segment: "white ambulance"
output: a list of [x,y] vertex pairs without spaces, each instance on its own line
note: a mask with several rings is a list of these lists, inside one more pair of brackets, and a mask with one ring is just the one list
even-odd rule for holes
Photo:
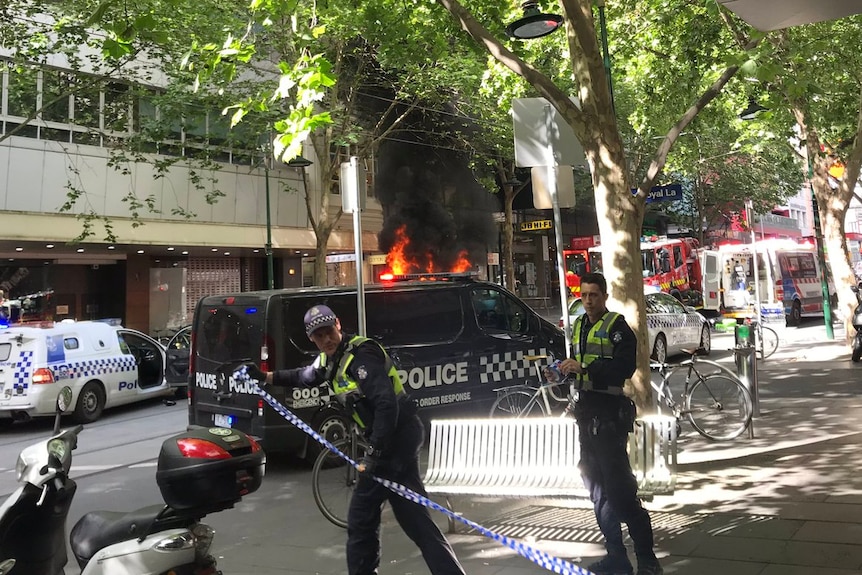
[[73,389],[74,420],[84,423],[95,421],[105,408],[121,405],[173,392],[164,377],[165,350],[157,341],[140,332],[119,326],[117,321],[64,321],[58,322],[44,322],[14,325],[0,330],[0,424],[8,424],[16,420],[26,420],[37,416],[54,415],[57,392],[65,384]]
[[[755,313],[755,295],[759,289],[761,312],[765,319],[785,319],[788,326],[797,326],[803,317],[823,316],[823,297],[821,283],[821,270],[814,246],[787,239],[764,239],[751,244],[739,244],[723,245],[714,250],[702,250],[700,255],[703,274],[704,308],[717,310],[726,317],[752,317]],[[829,296],[834,303],[837,299],[835,287],[830,278],[828,285]]]

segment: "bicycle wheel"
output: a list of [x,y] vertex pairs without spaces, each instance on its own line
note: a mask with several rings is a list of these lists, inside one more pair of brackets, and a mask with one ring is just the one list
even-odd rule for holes
[[758,336],[761,337],[761,342],[758,342],[757,349],[757,353],[760,354],[762,359],[765,359],[769,357],[777,351],[779,343],[779,338],[777,332],[771,328],[764,326],[757,329]]
[[[327,449],[320,453],[313,466],[312,479],[312,489],[315,502],[325,518],[334,524],[343,528],[347,528],[347,512],[352,494],[359,477],[359,472],[346,461],[336,454]],[[366,442],[358,438],[353,442],[348,438],[332,443],[339,450],[347,455],[357,462],[365,452],[368,446]]]
[[517,389],[501,392],[492,405],[489,417],[541,417],[546,415],[544,406],[538,401],[531,402],[535,394],[529,391],[521,389]]
[[696,431],[708,439],[717,441],[734,439],[743,433],[751,421],[753,404],[749,392],[741,382],[721,374],[714,374],[695,381],[685,399],[685,414]]

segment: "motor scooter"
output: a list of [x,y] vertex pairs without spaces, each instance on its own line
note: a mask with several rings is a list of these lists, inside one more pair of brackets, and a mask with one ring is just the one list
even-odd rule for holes
[[52,437],[22,449],[16,464],[17,481],[21,484],[0,507],[0,575],[62,575],[67,560],[65,538],[65,522],[76,488],[75,482],[69,478],[73,451],[77,444],[77,436],[84,427],[80,426],[59,432],[61,416],[71,405],[72,389],[66,386],[61,389],[56,402],[56,414]]
[[852,345],[851,361],[856,362],[862,361],[862,282],[852,287],[857,299],[857,304],[853,312],[851,323],[855,330],[855,334]]
[[219,575],[215,559],[209,553],[215,530],[200,521],[205,515],[233,507],[244,495],[258,490],[264,473],[265,459],[262,449],[253,438],[241,432],[227,428],[191,426],[187,431],[164,440],[159,456],[156,477],[165,504],[145,507],[131,512],[95,511],[83,515],[70,532],[71,549],[84,575]]
[[[215,531],[200,521],[205,515],[232,507],[245,495],[257,490],[262,481],[265,458],[260,446],[246,434],[231,429],[193,427],[164,441],[159,456],[156,478],[165,503],[145,507],[131,512],[93,511],[82,516],[70,533],[71,549],[83,575],[219,575],[216,561],[209,553]],[[0,508],[0,575],[63,575],[66,562],[65,521],[77,484],[68,476],[71,465],[71,455],[83,426],[77,426],[24,449],[18,460],[18,479],[21,485]],[[68,398],[58,412],[54,430],[59,429],[60,414],[71,404],[72,392],[69,388]]]

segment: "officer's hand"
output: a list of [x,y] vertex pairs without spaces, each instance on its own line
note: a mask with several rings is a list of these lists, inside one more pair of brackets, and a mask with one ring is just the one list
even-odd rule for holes
[[573,359],[567,358],[561,362],[560,367],[561,374],[568,375],[573,373],[578,374],[584,373],[581,364]]
[[234,373],[243,373],[252,379],[257,380],[259,386],[262,387],[266,385],[267,374],[260,369],[256,364],[249,362],[241,365]]
[[375,470],[379,467],[379,459],[370,455],[365,455],[360,461],[357,466],[357,470],[361,473],[373,474]]

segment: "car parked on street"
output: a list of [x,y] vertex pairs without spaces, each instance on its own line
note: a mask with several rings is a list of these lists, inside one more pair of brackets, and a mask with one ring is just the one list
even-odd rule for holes
[[0,330],[0,424],[55,414],[55,402],[59,388],[65,385],[72,387],[73,418],[80,423],[90,423],[99,418],[104,409],[169,394],[172,389],[165,380],[165,348],[155,340],[141,332],[121,327],[118,320],[84,321],[63,320],[59,322],[48,321],[17,325]]
[[[644,294],[647,316],[647,333],[652,359],[659,362],[666,362],[668,357],[679,353],[684,349],[702,347],[707,355],[711,350],[711,327],[708,321],[692,307],[683,305],[680,301],[668,294],[660,292],[652,292]],[[570,324],[573,324],[576,318],[585,313],[580,297],[569,301]]]

